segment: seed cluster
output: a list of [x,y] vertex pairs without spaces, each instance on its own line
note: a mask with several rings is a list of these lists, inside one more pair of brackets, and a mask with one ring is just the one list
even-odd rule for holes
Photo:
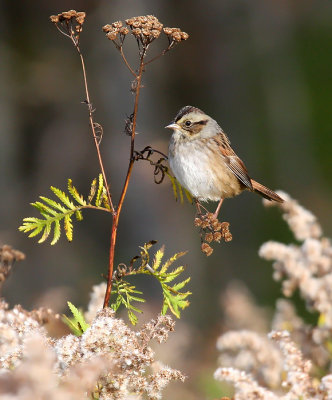
[[229,230],[229,222],[221,222],[215,217],[213,213],[207,213],[203,215],[199,215],[195,218],[194,223],[195,226],[200,228],[201,242],[202,242],[201,247],[202,252],[208,256],[210,256],[213,252],[213,250],[209,243],[214,242],[219,242],[223,239],[226,243],[232,240],[232,236]]
[[129,29],[126,27],[124,27],[122,21],[117,21],[106,25],[102,28],[105,33],[106,31],[106,37],[111,40],[113,41],[117,39],[118,35],[120,36],[120,41],[123,42],[125,36],[129,33]]
[[155,16],[151,15],[141,16],[130,18],[126,20],[126,24],[130,27],[134,36],[141,42],[146,45],[150,43],[155,39],[157,39],[162,31],[163,26]]
[[[55,24],[61,32],[69,35],[74,38],[78,41],[80,33],[82,32],[82,28],[86,17],[86,12],[78,12],[74,10],[69,10],[55,15],[51,15],[50,18],[51,22]],[[59,26],[60,23],[61,29]]]
[[186,40],[190,37],[189,36],[186,32],[181,31],[179,28],[171,28],[167,27],[163,29],[164,33],[173,41],[177,42],[181,42],[182,40]]
[[0,287],[10,273],[13,265],[15,262],[24,260],[25,258],[25,254],[20,251],[13,249],[11,246],[7,245],[3,245],[0,249]]
[[[125,20],[125,24],[131,29],[129,30],[122,21],[118,21],[108,24],[103,27],[103,31],[106,32],[106,37],[112,41],[118,46],[121,46],[126,35],[130,33],[136,38],[141,46],[146,47],[153,41],[158,38],[162,32],[169,38],[169,45],[171,48],[174,44],[188,39],[189,35],[178,28],[163,28],[163,24],[153,15],[148,15],[146,16],[139,16],[130,18]],[[118,39],[120,40],[120,44],[115,41]]]

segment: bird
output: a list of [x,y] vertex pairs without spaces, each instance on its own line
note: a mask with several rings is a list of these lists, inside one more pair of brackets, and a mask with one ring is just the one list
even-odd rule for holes
[[269,200],[281,203],[284,201],[278,194],[250,177],[245,165],[232,148],[229,138],[215,120],[198,108],[189,105],[180,109],[173,121],[165,127],[173,131],[169,144],[168,155],[170,167],[179,183],[193,196],[199,209],[200,202],[211,201],[219,201],[214,217],[217,217],[224,199],[233,197],[246,190],[257,193]]

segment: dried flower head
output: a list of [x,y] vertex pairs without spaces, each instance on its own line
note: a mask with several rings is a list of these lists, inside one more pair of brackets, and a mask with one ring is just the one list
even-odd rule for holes
[[207,256],[210,256],[213,252],[213,250],[210,245],[204,242],[201,245],[201,249],[203,253]]
[[70,37],[73,41],[76,47],[78,46],[80,34],[82,31],[86,16],[86,12],[78,12],[75,10],[69,10],[55,15],[51,15],[50,18],[51,22],[55,24],[58,30],[63,34]]
[[201,215],[200,210],[194,220],[194,225],[200,228],[201,244],[201,250],[205,255],[209,256],[212,254],[213,250],[209,244],[213,242],[219,242],[223,239],[226,243],[227,242],[232,240],[232,236],[229,230],[229,222],[221,222],[217,219],[213,213],[207,212]]
[[24,260],[25,258],[25,254],[20,251],[13,249],[11,246],[7,245],[3,245],[0,249],[0,288],[7,277],[8,277],[15,262]]
[[[121,47],[127,34],[129,33],[129,29],[123,26],[123,22],[121,21],[116,21],[111,24],[106,24],[108,25],[103,26],[102,30],[106,33],[106,37],[110,40],[115,44],[117,48]],[[119,42],[115,41],[119,38]]]
[[141,16],[130,18],[126,20],[126,24],[130,27],[132,33],[142,47],[145,48],[153,41],[159,37],[163,26],[155,16],[151,15]]
[[189,35],[185,32],[182,31],[178,28],[173,28],[165,27],[163,30],[164,32],[168,37],[170,41],[180,42],[188,39],[189,37]]

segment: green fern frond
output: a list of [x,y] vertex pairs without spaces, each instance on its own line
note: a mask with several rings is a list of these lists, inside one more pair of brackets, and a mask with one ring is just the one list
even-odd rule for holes
[[160,272],[161,274],[165,273],[172,264],[179,258],[185,255],[188,252],[178,252],[180,253],[176,253],[170,258],[165,262],[161,268]]
[[165,248],[163,245],[155,254],[155,255],[152,267],[154,270],[158,270],[158,269],[160,266],[162,259],[164,255],[164,252]]
[[128,282],[124,280],[120,280],[115,282],[113,288],[112,295],[117,295],[115,302],[111,303],[111,308],[116,312],[122,304],[127,310],[129,320],[133,325],[137,325],[138,319],[135,313],[142,313],[142,310],[136,307],[131,303],[135,302],[145,302],[145,299],[135,296],[138,294],[144,294],[140,291],[136,290],[136,287],[132,285]]
[[191,294],[191,292],[181,293],[174,295],[167,287],[163,286],[164,304],[163,302],[162,313],[164,315],[167,313],[168,309],[178,318],[180,318],[180,310],[182,310],[189,306],[190,302],[184,299]]
[[65,193],[59,189],[52,186],[51,185],[51,189],[56,196],[70,209],[73,210],[75,210],[75,207],[73,203]]
[[72,214],[65,214],[64,219],[64,227],[67,239],[69,240],[67,241],[72,241],[73,237],[73,227],[71,217]]
[[54,232],[53,239],[51,242],[51,245],[54,245],[59,239],[61,235],[61,226],[59,220],[55,220],[54,224],[55,224],[54,228]]
[[103,206],[109,210],[111,210],[111,208],[108,200],[106,188],[104,186],[102,196],[102,202]]
[[169,173],[168,170],[164,172],[166,173],[166,174],[169,178],[171,182],[174,196],[176,201],[180,198],[180,203],[183,204],[184,200],[183,192],[184,192],[189,203],[192,204],[193,202],[192,196],[191,195],[188,190],[187,190],[183,187],[181,185],[176,178]]
[[[172,286],[168,284],[180,276],[184,271],[184,267],[180,266],[171,271],[168,271],[170,266],[179,258],[186,254],[186,252],[180,252],[175,254],[166,261],[161,267],[156,268],[154,273],[152,275],[158,280],[161,285],[163,292],[163,300],[162,313],[165,314],[169,310],[178,318],[180,318],[180,311],[189,306],[189,301],[185,299],[192,293],[188,291],[186,292],[179,292],[190,281],[190,277],[186,279],[181,282],[177,283]],[[161,263],[159,261],[159,266]]]
[[100,206],[100,205],[102,201],[102,195],[104,186],[103,185],[103,178],[101,173],[99,176],[98,185],[97,196],[96,194],[95,204],[97,207]]
[[183,188],[185,194],[188,202],[191,204],[193,204],[193,199],[190,193],[187,189]]
[[68,190],[69,192],[76,201],[77,203],[83,205],[81,206],[85,206],[87,204],[82,195],[80,195],[77,189],[73,186],[72,181],[71,179],[68,179]]
[[[73,226],[72,217],[75,213],[76,220],[81,221],[83,218],[82,213],[82,209],[89,208],[97,209],[110,212],[110,207],[103,207],[100,200],[96,201],[97,206],[92,205],[91,202],[96,192],[96,178],[92,183],[89,197],[87,202],[84,198],[73,185],[71,179],[68,179],[68,189],[69,195],[57,188],[51,187],[52,192],[56,195],[60,202],[55,201],[44,196],[40,196],[40,200],[30,204],[38,210],[42,218],[29,217],[23,219],[23,223],[19,228],[19,230],[29,234],[29,238],[41,234],[38,244],[44,242],[50,235],[53,228],[53,237],[51,244],[57,243],[61,235],[61,222],[63,226],[68,241],[72,241],[73,237]],[[99,196],[107,190],[103,185],[102,175],[100,173],[98,189]]]
[[73,316],[73,317],[69,318],[65,315],[63,315],[63,319],[62,317],[63,322],[67,325],[76,336],[80,336],[89,328],[89,324],[87,324],[85,320],[82,312],[75,307],[72,303],[68,301],[67,303]]
[[91,184],[90,191],[88,198],[88,203],[91,204],[96,192],[97,184],[97,180],[98,179],[94,178]]
[[180,199],[180,203],[183,204],[184,199],[183,198],[183,192],[182,187],[178,181],[176,179],[177,187]]

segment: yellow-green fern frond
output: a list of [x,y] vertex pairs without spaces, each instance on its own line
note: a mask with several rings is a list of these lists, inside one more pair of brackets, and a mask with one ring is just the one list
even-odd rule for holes
[[83,197],[73,185],[71,179],[68,179],[68,189],[69,195],[57,188],[51,187],[52,191],[60,201],[59,202],[40,195],[40,201],[30,204],[38,210],[43,218],[29,217],[23,219],[23,223],[19,228],[19,230],[29,234],[29,237],[34,237],[41,233],[38,243],[42,243],[49,237],[53,229],[53,237],[50,245],[57,243],[61,235],[61,225],[62,223],[68,241],[72,241],[73,237],[73,223],[72,218],[74,214],[79,222],[83,219],[82,210],[88,208],[97,209],[110,212],[110,207],[101,206],[101,194],[106,191],[103,184],[102,174],[100,174],[98,182],[98,190],[97,197],[100,197],[95,202],[96,205],[91,204],[96,192],[96,179],[93,180],[90,190],[90,195],[86,201]]

